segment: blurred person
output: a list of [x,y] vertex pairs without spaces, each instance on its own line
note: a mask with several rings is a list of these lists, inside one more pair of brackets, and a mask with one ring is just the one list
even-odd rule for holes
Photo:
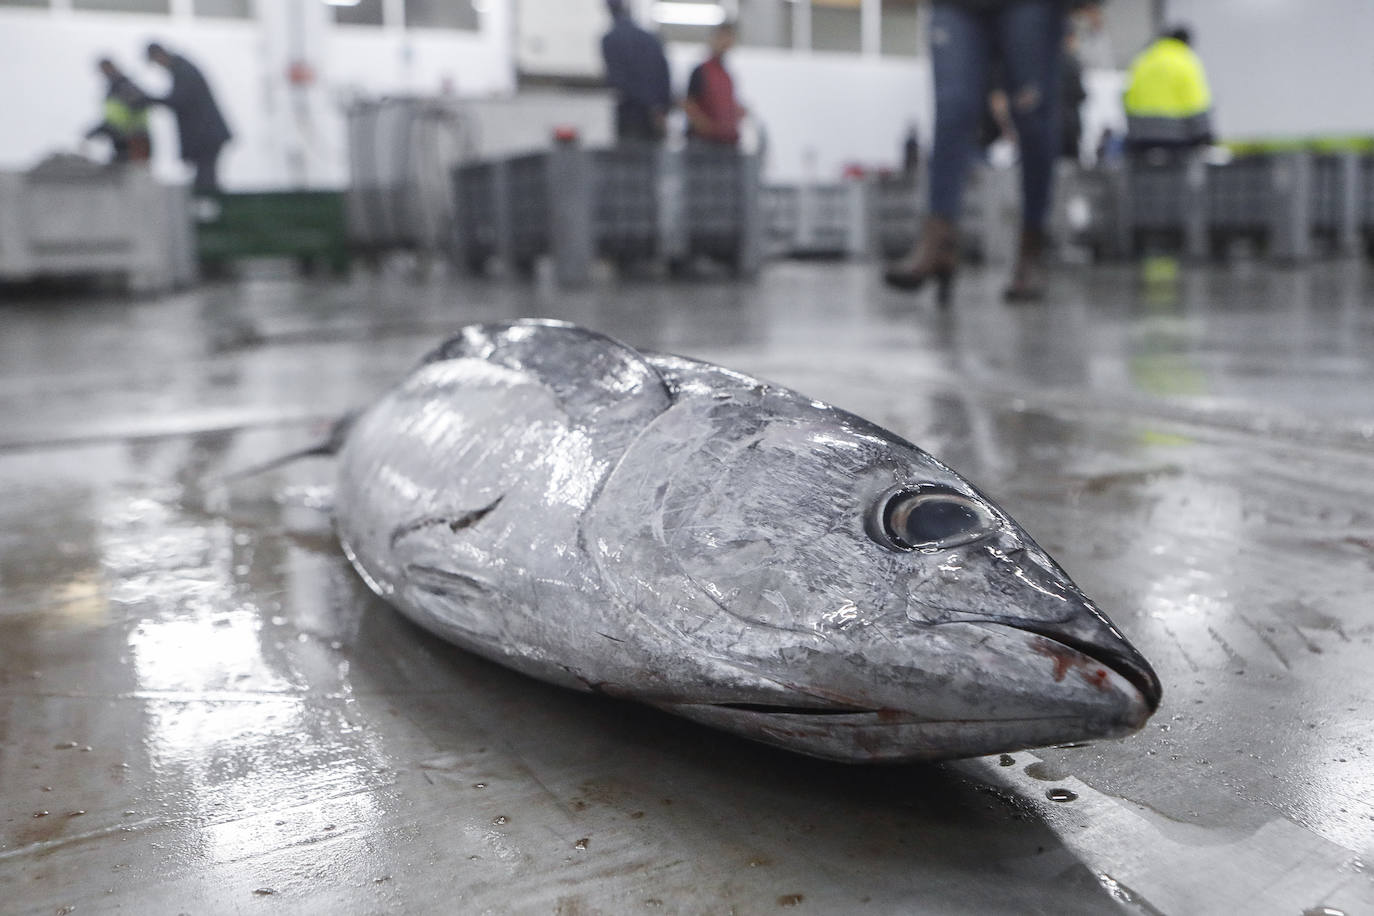
[[1107,30],[1101,2],[1094,0],[1072,10],[1071,16],[1076,39],[1075,51],[1084,69],[1118,70],[1110,36]]
[[1017,141],[1015,126],[1011,116],[1010,103],[1006,90],[998,84],[999,77],[994,75],[993,89],[988,93],[979,128],[979,144],[987,161],[993,162],[993,148],[1000,144],[1008,148],[1014,148]]
[[1124,157],[1125,151],[1124,139],[1108,126],[1101,131],[1096,149],[1096,161],[1099,165],[1112,166],[1118,165]]
[[601,39],[601,48],[606,70],[607,81],[617,94],[616,117],[616,133],[619,140],[638,140],[661,141],[666,135],[666,117],[672,105],[671,83],[668,65],[662,45],[658,38],[636,24],[625,7],[624,0],[607,0],[607,7],[613,19],[613,26]]
[[109,58],[101,58],[96,66],[107,82],[107,89],[102,108],[103,120],[86,134],[87,140],[103,135],[110,141],[112,148],[111,163],[146,162],[151,158],[151,142],[148,126],[147,109],[150,98]]
[[689,139],[729,146],[737,146],[740,138],[740,124],[747,111],[737,101],[732,78],[725,67],[725,56],[735,43],[736,33],[734,24],[727,21],[715,27],[709,40],[710,56],[692,71],[683,105],[688,121],[687,135]]
[[902,146],[902,175],[908,182],[915,182],[918,176],[921,156],[921,151],[918,126],[914,122],[910,122]]
[[1087,98],[1083,77],[1083,66],[1078,54],[1078,40],[1076,31],[1070,29],[1065,35],[1060,76],[1061,135],[1060,157],[1076,163],[1080,160],[1083,130],[1081,112],[1081,107]]
[[154,41],[147,46],[147,59],[167,70],[171,77],[171,87],[166,97],[152,97],[151,103],[165,105],[174,113],[177,121],[181,159],[194,166],[193,192],[205,195],[218,193],[217,162],[222,149],[232,136],[206,80],[201,71],[181,55],[172,53]]
[[1191,47],[1191,34],[1187,28],[1179,26],[1168,30],[1136,57],[1131,66],[1124,101],[1127,118],[1127,146],[1132,152],[1153,149],[1183,149],[1213,143],[1210,91],[1202,63]]
[[1010,302],[1042,298],[1044,231],[1051,197],[1054,160],[1060,145],[1060,68],[1068,0],[934,0],[930,28],[935,101],[935,140],[930,163],[929,214],[914,249],[884,273],[888,285],[914,291],[932,279],[937,283],[939,304],[948,305],[958,258],[957,225],[968,164],[977,145],[979,125],[988,99],[989,74],[994,62],[1000,62],[1020,152],[1022,210],[1020,243],[1011,281],[1003,295]]

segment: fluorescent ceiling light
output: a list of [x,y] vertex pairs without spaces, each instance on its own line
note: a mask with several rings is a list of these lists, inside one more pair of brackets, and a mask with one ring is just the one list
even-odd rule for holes
[[322,0],[326,5],[342,7],[352,7],[360,5],[361,0]]
[[721,5],[713,3],[673,2],[656,2],[653,7],[652,18],[659,23],[694,26],[711,26],[720,24],[726,20],[726,11]]

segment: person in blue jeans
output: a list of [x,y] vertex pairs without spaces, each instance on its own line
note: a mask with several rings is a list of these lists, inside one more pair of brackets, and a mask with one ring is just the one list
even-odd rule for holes
[[1000,63],[1020,150],[1022,223],[1016,264],[1004,297],[1009,301],[1035,300],[1043,295],[1044,228],[1051,199],[1054,163],[1061,141],[1059,101],[1061,57],[1066,24],[1066,0],[935,0],[932,13],[930,35],[935,101],[934,148],[930,159],[929,213],[913,251],[887,269],[885,281],[896,288],[915,290],[932,280],[937,284],[939,304],[948,305],[958,258],[957,226],[967,168],[977,146],[979,126],[989,93],[989,74],[995,61]]

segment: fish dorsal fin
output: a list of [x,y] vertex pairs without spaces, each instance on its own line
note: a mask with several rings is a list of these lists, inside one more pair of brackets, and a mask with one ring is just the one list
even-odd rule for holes
[[547,387],[573,422],[587,426],[619,422],[637,427],[668,408],[673,398],[658,371],[640,352],[610,337],[567,323],[543,319],[469,325],[426,357],[423,364],[453,359],[480,359],[520,373]]

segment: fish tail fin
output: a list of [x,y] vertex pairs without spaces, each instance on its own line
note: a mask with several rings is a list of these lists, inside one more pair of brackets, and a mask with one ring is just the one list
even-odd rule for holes
[[316,444],[272,458],[265,462],[232,472],[224,476],[223,481],[229,482],[255,476],[307,457],[326,457],[335,455],[341,449],[352,426],[360,414],[357,409],[344,414],[332,424],[325,440]]

